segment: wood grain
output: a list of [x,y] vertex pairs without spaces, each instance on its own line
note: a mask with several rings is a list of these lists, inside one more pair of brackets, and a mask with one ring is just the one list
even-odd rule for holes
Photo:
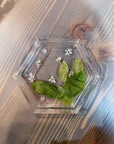
[[[11,9],[8,9],[8,1],[1,0],[3,1],[0,4],[1,13],[0,16],[3,14],[3,7],[6,14],[2,17],[0,27],[0,144],[20,143],[22,144],[26,143],[31,144],[31,143],[46,144],[61,144],[59,143],[68,144],[72,143],[75,144],[113,144],[114,122],[113,124],[114,118],[114,106],[113,108],[114,100],[113,96],[114,94],[114,71],[113,38],[113,1],[101,0],[96,2],[88,0],[86,2],[71,0],[36,0],[16,1],[12,7],[10,2],[9,2]],[[43,115],[35,117],[30,107],[26,101],[18,86],[15,82],[12,76],[17,69],[23,57],[29,48],[32,40],[36,36],[42,36],[42,37],[46,35],[52,37],[63,37],[68,34],[69,34],[71,25],[80,21],[80,19],[85,20],[88,18],[88,20],[96,16],[98,20],[96,27],[94,31],[90,33],[89,32],[85,34],[87,41],[86,46],[90,48],[93,52],[96,57],[101,66],[101,70],[103,71],[103,77],[95,87],[89,96],[87,100],[83,106],[82,111],[76,115],[65,114],[58,115],[53,116],[52,114],[45,117]],[[107,43],[109,47],[106,49],[109,55],[106,57],[104,56],[101,60],[100,49],[104,50],[104,43]]]

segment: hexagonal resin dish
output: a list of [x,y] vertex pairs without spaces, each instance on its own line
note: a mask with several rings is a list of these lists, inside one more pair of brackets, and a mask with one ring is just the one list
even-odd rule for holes
[[[97,83],[100,78],[98,68],[99,70],[99,67],[91,52],[88,53],[81,42],[81,40],[60,39],[44,39],[38,40],[40,39],[35,38],[29,50],[25,56],[24,57],[18,70],[14,75],[14,76],[18,81],[21,88],[26,98],[31,105],[34,110],[34,113],[73,113],[77,113],[84,103],[88,95],[88,94],[96,83]],[[69,69],[71,68],[71,64],[74,59],[79,59],[83,62],[85,73],[85,84],[84,88],[79,94],[75,96],[74,101],[69,105],[65,105],[60,102],[59,99],[51,98],[45,95],[42,95],[37,93],[33,90],[32,83],[37,80],[43,80],[52,83],[56,87],[63,84],[58,75],[58,70],[60,63],[61,60],[67,62]],[[72,75],[72,72],[69,74]]]

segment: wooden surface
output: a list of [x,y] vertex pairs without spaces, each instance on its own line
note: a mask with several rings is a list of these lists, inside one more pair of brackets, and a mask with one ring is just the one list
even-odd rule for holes
[[[0,0],[0,144],[70,144],[114,144],[114,55],[113,14],[113,10],[114,4],[113,0],[98,0],[94,1],[88,0],[87,1],[81,0]],[[62,37],[81,38],[89,49],[93,52],[97,60],[101,67],[103,73],[103,77],[90,94],[81,111],[76,115],[67,114],[58,116],[48,115],[45,116],[41,115],[35,116],[21,91],[18,86],[17,82],[13,78],[13,74],[17,69],[23,57],[30,45],[30,43],[34,36],[42,37],[46,36],[55,37]],[[83,24],[89,26],[90,29],[83,27]]]

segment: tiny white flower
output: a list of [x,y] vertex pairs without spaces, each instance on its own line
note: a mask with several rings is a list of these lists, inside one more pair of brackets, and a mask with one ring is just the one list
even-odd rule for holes
[[45,100],[45,96],[40,96],[40,101],[44,102],[43,101]]
[[69,55],[68,56],[72,54],[72,49],[66,49],[65,51],[65,55]]
[[69,77],[73,76],[74,72],[72,71],[69,72]]
[[56,81],[54,77],[52,75],[51,78],[50,77],[49,82],[54,83],[56,83]]
[[47,52],[46,48],[45,50],[44,48],[42,51],[43,54],[46,54]]
[[62,58],[60,57],[59,56],[56,60],[57,62],[61,62]]
[[41,60],[39,60],[35,62],[38,69],[41,65]]
[[34,81],[35,79],[35,75],[34,75],[30,72],[28,75],[28,79],[30,82],[30,83]]

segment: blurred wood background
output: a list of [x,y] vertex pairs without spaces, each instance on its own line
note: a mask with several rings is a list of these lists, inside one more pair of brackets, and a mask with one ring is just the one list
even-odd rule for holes
[[[85,0],[0,0],[0,144],[71,144],[114,144],[114,51],[113,10],[114,4],[113,0],[99,0],[93,1],[89,0],[83,1]],[[13,78],[13,74],[17,69],[24,55],[29,48],[32,40],[36,36],[41,38],[45,36],[56,37],[60,38],[63,37],[78,38],[82,39],[86,47],[93,53],[101,67],[103,74],[102,78],[89,95],[89,96],[82,109],[77,115],[64,114],[59,116],[47,115],[46,117],[42,115],[35,116],[32,112],[30,107],[18,86],[17,82]]]

